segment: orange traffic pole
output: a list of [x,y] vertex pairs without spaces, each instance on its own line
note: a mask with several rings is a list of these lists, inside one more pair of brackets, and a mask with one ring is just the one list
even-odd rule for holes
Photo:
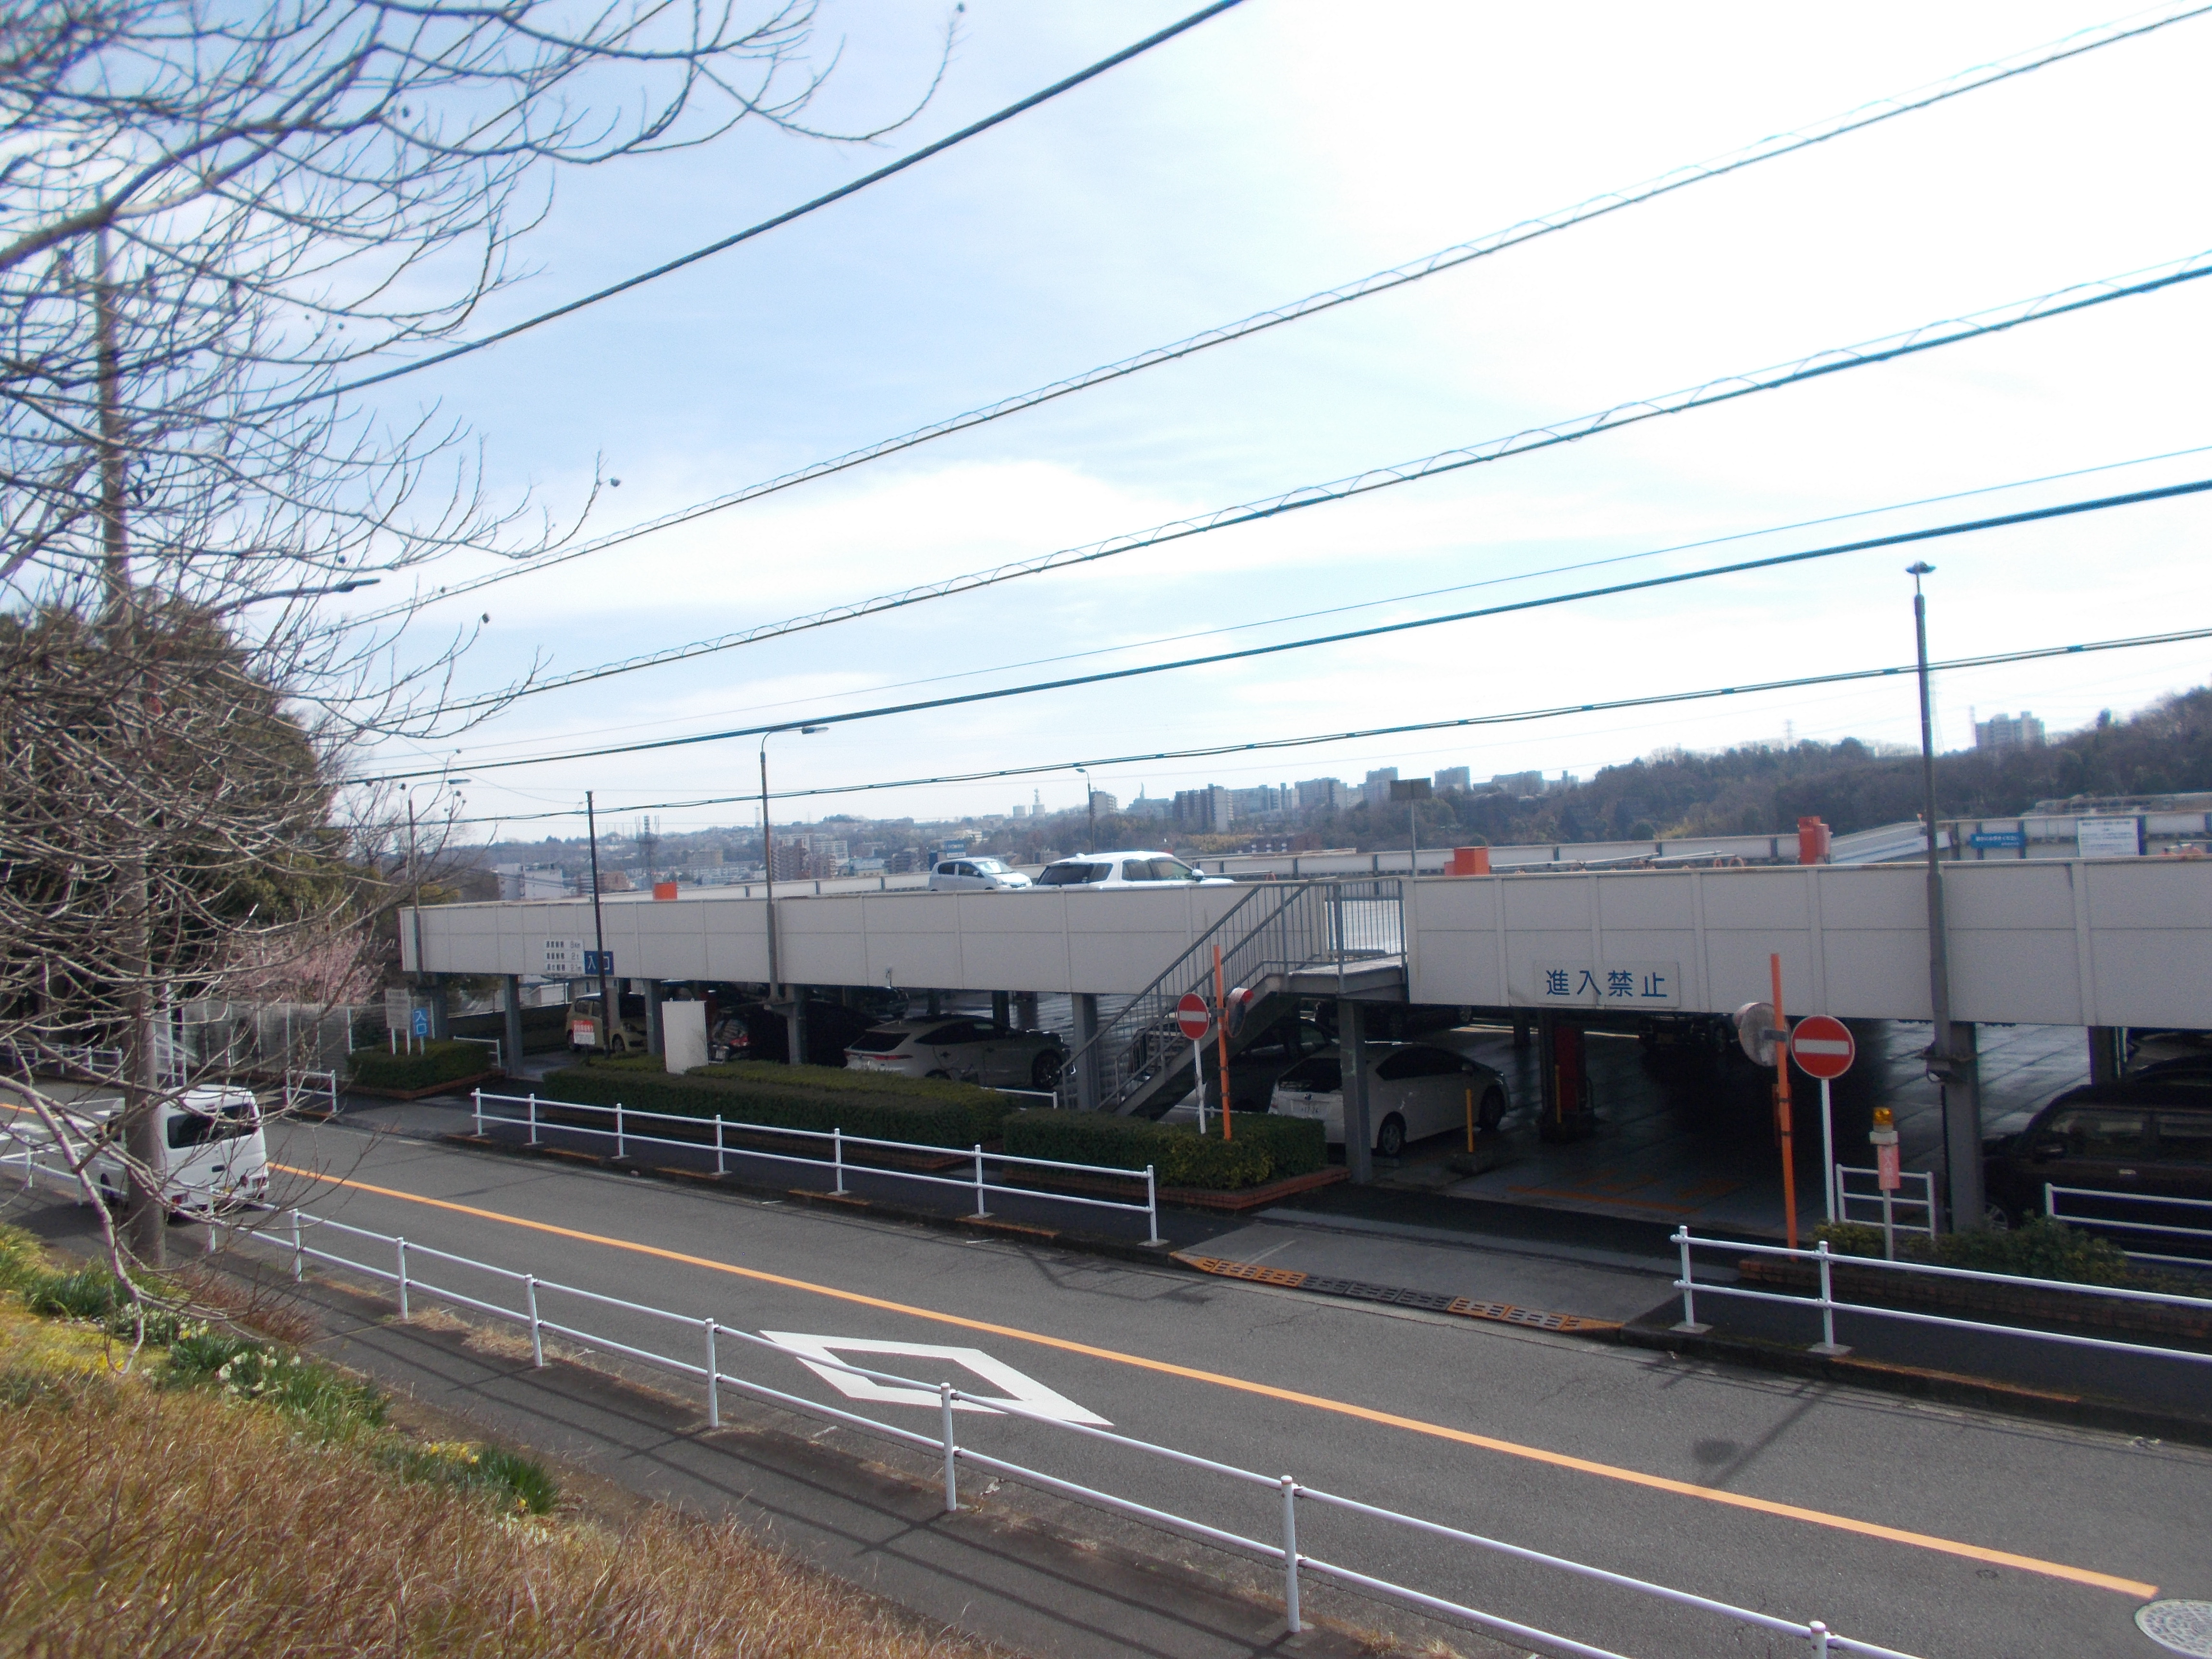
[[1229,1070],[1228,1013],[1221,949],[1217,944],[1212,950],[1216,992],[1218,1053],[1218,1101],[1224,1141],[1233,1139]]
[[1784,1010],[1779,953],[1771,955],[1771,996],[1774,1015],[1777,1078],[1776,1082],[1776,1108],[1781,1151],[1787,1244],[1793,1250],[1799,1243],[1796,1197],[1791,1102],[1789,1073],[1788,1026]]

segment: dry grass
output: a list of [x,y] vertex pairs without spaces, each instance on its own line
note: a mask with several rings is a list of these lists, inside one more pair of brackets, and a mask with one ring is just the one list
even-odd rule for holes
[[737,1656],[757,1659],[986,1659],[997,1650],[932,1630],[902,1610],[763,1546],[742,1531],[643,1505],[617,1528],[568,1510],[532,1518],[483,1490],[424,1473],[440,1455],[476,1462],[475,1447],[427,1445],[396,1459],[392,1430],[332,1424],[222,1388],[161,1386],[158,1364],[118,1376],[107,1365],[108,1340],[93,1326],[29,1316],[16,1296],[0,1294],[0,1654],[33,1659],[351,1659],[351,1656]]

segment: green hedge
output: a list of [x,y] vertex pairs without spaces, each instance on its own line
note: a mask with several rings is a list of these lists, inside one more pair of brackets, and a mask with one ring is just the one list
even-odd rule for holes
[[[2070,1229],[2063,1223],[2038,1215],[2015,1229],[1943,1234],[1931,1243],[1922,1234],[1899,1235],[1897,1246],[1899,1257],[1970,1270],[2120,1288],[2149,1283],[2114,1243]],[[1814,1228],[1816,1237],[1826,1239],[1832,1250],[1850,1255],[1880,1257],[1883,1253],[1883,1233],[1878,1225],[1853,1223],[1825,1224]]]
[[672,1077],[650,1056],[598,1060],[553,1072],[538,1086],[544,1097],[702,1118],[715,1117],[781,1127],[823,1131],[839,1128],[850,1134],[955,1148],[995,1141],[1012,1103],[995,1091],[947,1081],[854,1073],[840,1068],[741,1062],[710,1066]]
[[454,1041],[433,1041],[396,1054],[383,1047],[356,1049],[348,1055],[348,1069],[353,1081],[362,1086],[404,1091],[422,1089],[478,1075],[490,1068],[491,1053],[483,1045]]
[[1036,1109],[1011,1114],[1005,1121],[1003,1140],[1007,1153],[1139,1170],[1152,1166],[1162,1186],[1232,1190],[1316,1170],[1326,1162],[1323,1127],[1318,1121],[1239,1115],[1234,1121],[1235,1139],[1224,1142],[1215,1133],[1201,1137],[1194,1128],[1102,1113]]

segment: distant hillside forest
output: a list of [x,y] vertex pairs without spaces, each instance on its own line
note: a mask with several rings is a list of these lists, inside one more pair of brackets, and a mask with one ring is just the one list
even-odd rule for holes
[[[1710,754],[1672,751],[1602,770],[1586,782],[1538,799],[1487,794],[1442,797],[1423,805],[1421,837],[1424,846],[1477,836],[1492,844],[1587,842],[1701,835],[1794,833],[1799,817],[1818,816],[1839,835],[1919,817],[1923,781],[1917,751],[1878,750],[1849,738],[1838,743],[1747,746]],[[2014,815],[2049,799],[2212,790],[2212,687],[2167,698],[2128,720],[2101,714],[2094,725],[2036,747],[1996,755],[1971,749],[1937,757],[1938,812],[1943,817]],[[1376,811],[1363,805],[1337,817],[1334,837],[1322,830],[1322,844],[1380,848],[1407,844],[1407,806],[1395,804]]]

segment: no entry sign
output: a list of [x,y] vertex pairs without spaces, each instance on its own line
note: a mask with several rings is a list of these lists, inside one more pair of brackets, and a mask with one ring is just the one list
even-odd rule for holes
[[1179,1000],[1176,1012],[1176,1023],[1183,1036],[1193,1042],[1202,1042],[1211,1028],[1212,1018],[1206,1000],[1196,993],[1187,993]]
[[1855,1042],[1848,1028],[1840,1021],[1827,1016],[1812,1016],[1796,1024],[1790,1039],[1790,1054],[1798,1066],[1810,1076],[1825,1081],[1838,1078],[1849,1070],[1855,1058]]

